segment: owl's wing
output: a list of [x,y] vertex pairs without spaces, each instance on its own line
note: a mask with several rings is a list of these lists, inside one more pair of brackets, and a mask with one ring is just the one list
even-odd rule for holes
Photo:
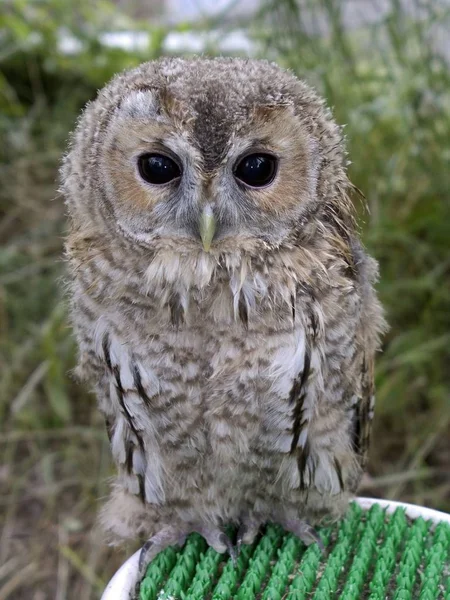
[[[353,487],[357,485],[359,477],[366,465],[374,407],[374,357],[367,344],[359,352],[355,352],[353,360],[341,369],[342,375],[341,385],[327,391],[316,387],[315,382],[322,358],[316,344],[315,328],[308,325],[306,347],[302,369],[294,380],[290,395],[290,404],[293,408],[291,455],[296,456],[300,480],[300,488],[305,489],[314,483],[319,491],[337,493],[345,488],[345,481]],[[350,436],[349,441],[359,467],[352,475],[343,472],[341,458],[346,446],[343,436]],[[321,417],[314,408],[319,400],[322,406]],[[351,337],[349,352],[356,339]],[[333,394],[329,399],[326,394]]]
[[375,402],[374,389],[374,356],[369,357],[364,353],[362,357],[361,366],[361,395],[354,395],[351,408],[353,411],[353,435],[352,440],[354,450],[361,468],[365,469],[367,461]]
[[153,425],[151,419],[151,398],[156,392],[156,387],[149,378],[150,374],[134,356],[126,344],[122,343],[116,336],[98,327],[96,349],[96,359],[103,372],[97,390],[101,409],[104,414],[113,457],[119,467],[121,483],[131,493],[146,501],[160,504],[164,498],[160,457],[155,441]]

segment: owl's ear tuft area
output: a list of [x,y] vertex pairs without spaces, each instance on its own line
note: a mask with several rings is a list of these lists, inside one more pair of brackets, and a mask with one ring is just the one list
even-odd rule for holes
[[188,106],[183,102],[174,96],[167,87],[161,87],[159,91],[159,99],[161,110],[167,117],[171,119],[174,124],[177,122],[182,126],[186,125],[191,120],[194,118]]
[[258,105],[253,108],[250,115],[252,122],[255,124],[265,125],[269,123],[277,123],[281,119],[282,123],[284,120],[294,118],[294,104],[287,100],[283,102],[276,104]]
[[293,101],[286,100],[279,103],[276,103],[256,106],[253,111],[253,115],[256,120],[265,120],[269,119],[276,118],[281,115],[286,114],[294,114],[294,110]]
[[152,115],[157,116],[160,111],[159,103],[155,91],[151,89],[144,90],[137,90],[133,91],[126,96],[120,104],[118,109],[123,116],[134,119],[140,119],[147,118]]

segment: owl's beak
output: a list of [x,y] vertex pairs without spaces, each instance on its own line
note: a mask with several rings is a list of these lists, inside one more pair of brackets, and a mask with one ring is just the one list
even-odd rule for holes
[[211,245],[216,229],[216,220],[214,216],[213,212],[210,206],[206,205],[203,209],[200,215],[199,224],[199,230],[204,250],[207,252],[209,252]]

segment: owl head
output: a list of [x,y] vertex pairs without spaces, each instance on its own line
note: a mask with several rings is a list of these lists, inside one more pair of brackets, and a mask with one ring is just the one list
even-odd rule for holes
[[130,247],[153,249],[164,247],[179,248],[184,252],[208,252],[214,254],[239,250],[253,252],[281,247],[330,224],[335,228],[348,228],[349,205],[346,194],[348,187],[341,131],[316,93],[293,75],[266,61],[221,58],[184,60],[176,58],[150,62],[115,77],[87,107],[80,120],[62,170],[64,192],[75,227],[81,230],[92,228],[109,240],[126,239]]

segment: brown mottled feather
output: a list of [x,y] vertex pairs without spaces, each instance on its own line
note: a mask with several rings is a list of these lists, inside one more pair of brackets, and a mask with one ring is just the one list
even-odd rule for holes
[[355,410],[354,427],[354,448],[362,468],[365,469],[367,462],[373,416],[375,398],[374,395],[374,358],[369,359],[364,355],[362,361],[361,369],[362,387],[362,394],[354,409]]
[[[315,523],[325,517],[339,518],[356,489],[366,462],[372,411],[374,357],[384,325],[381,309],[372,288],[377,276],[376,265],[359,244],[346,169],[347,162],[342,131],[318,95],[295,76],[266,61],[223,59],[165,59],[147,63],[115,77],[84,110],[62,168],[63,188],[71,225],[66,247],[71,277],[71,312],[79,347],[78,375],[95,387],[119,473],[101,519],[113,540],[151,536],[171,528],[183,533],[193,530],[216,532],[224,523],[244,520]],[[235,179],[236,165],[251,152],[265,152],[277,158],[276,177],[266,186],[246,186]],[[159,186],[140,178],[137,157],[150,151],[176,157],[183,171],[178,179]],[[206,206],[215,223],[215,234],[208,252],[203,249],[198,227]]]

